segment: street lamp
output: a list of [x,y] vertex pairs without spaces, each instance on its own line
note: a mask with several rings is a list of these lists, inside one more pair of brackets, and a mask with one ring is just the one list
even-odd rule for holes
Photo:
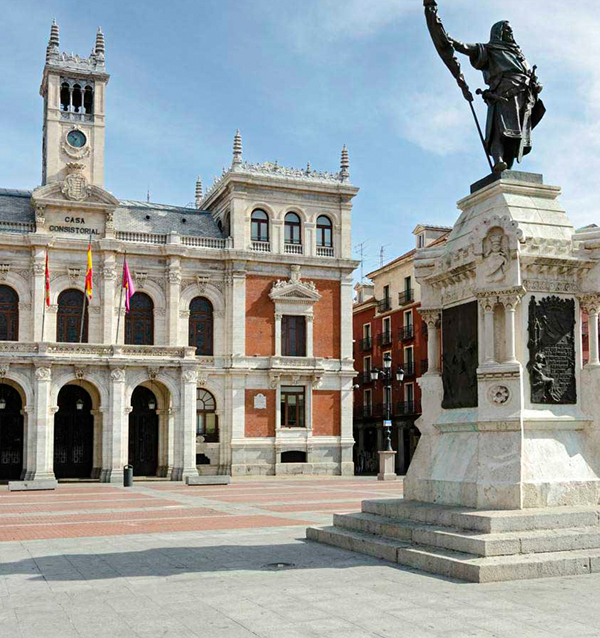
[[391,439],[391,380],[392,378],[391,373],[392,359],[391,355],[388,351],[383,357],[384,369],[384,375],[383,379],[385,383],[385,416],[384,427],[386,434],[386,451],[393,451]]
[[404,381],[405,372],[401,366],[399,366],[396,372],[396,378],[398,382],[402,383],[403,379]]
[[77,400],[75,406],[76,404],[76,409],[80,411],[83,410],[84,404],[83,400],[81,398]]

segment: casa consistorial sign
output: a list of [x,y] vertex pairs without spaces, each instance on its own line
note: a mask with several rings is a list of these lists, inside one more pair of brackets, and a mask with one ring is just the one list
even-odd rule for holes
[[60,210],[55,211],[48,211],[46,215],[46,221],[49,232],[59,234],[78,235],[98,237],[103,236],[104,232],[104,215],[99,213],[70,213]]

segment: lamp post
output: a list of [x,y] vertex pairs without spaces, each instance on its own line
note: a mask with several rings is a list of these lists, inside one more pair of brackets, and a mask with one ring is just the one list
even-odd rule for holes
[[383,361],[384,367],[384,373],[383,378],[385,385],[384,394],[385,392],[385,418],[384,425],[386,436],[386,444],[385,451],[389,452],[393,451],[391,439],[391,428],[392,424],[391,419],[391,381],[392,377],[391,374],[392,358],[389,352],[384,355]]

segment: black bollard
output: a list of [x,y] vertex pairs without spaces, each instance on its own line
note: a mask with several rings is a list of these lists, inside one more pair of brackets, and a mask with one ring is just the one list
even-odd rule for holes
[[124,487],[132,487],[133,483],[133,466],[131,465],[127,465],[125,466],[124,467],[124,479],[123,483]]

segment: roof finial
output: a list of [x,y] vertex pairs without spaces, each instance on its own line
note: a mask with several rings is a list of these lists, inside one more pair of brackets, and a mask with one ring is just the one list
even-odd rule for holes
[[203,188],[201,178],[199,175],[197,178],[196,184],[195,197],[195,205],[196,209],[200,209],[200,206],[203,199]]
[[342,150],[341,157],[341,170],[340,175],[343,181],[349,179],[350,175],[349,167],[350,167],[348,150],[346,145],[344,145]]
[[232,168],[236,168],[241,167],[242,163],[242,138],[239,129],[237,129],[234,139]]
[[103,58],[105,54],[105,41],[103,32],[101,27],[98,27],[98,31],[97,31],[94,51],[97,56]]
[[59,47],[60,43],[59,38],[59,28],[57,24],[56,19],[53,19],[50,35],[49,41],[47,47],[46,58],[48,59],[51,53],[59,54]]

